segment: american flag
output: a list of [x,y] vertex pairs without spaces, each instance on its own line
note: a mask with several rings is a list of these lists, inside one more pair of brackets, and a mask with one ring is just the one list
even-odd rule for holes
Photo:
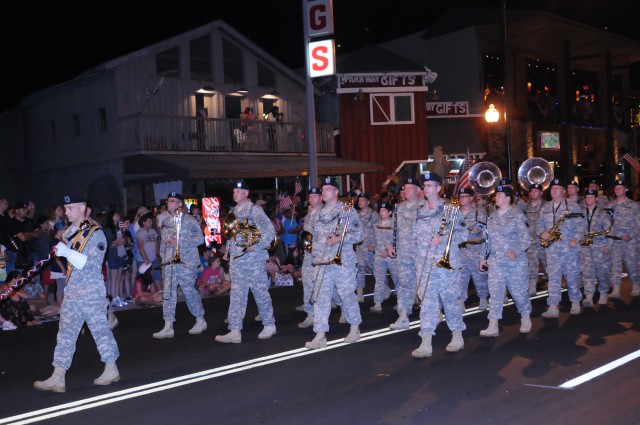
[[201,115],[203,119],[208,119],[208,108],[206,107],[200,110],[200,115]]
[[285,209],[290,207],[294,204],[293,203],[290,197],[286,192],[282,192],[279,197],[280,209]]
[[302,190],[302,186],[300,181],[298,180],[296,180],[295,183],[295,189],[294,196],[301,192]]
[[627,152],[622,158],[629,163],[634,170],[638,173],[640,173],[640,163],[636,155],[631,152]]
[[472,167],[475,161],[470,157],[468,152],[463,162],[460,169],[457,188],[458,190],[469,186],[469,171]]

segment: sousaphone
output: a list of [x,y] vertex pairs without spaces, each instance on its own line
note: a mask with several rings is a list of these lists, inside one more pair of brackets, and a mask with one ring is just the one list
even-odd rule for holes
[[529,191],[532,185],[537,184],[541,185],[542,190],[546,190],[549,186],[554,177],[554,173],[549,162],[542,158],[538,157],[534,157],[526,160],[522,163],[518,170],[518,181],[520,185],[524,190]]

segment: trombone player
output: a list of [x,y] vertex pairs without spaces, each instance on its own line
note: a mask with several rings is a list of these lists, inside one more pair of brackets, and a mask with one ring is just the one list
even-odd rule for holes
[[[446,352],[456,352],[465,348],[461,332],[466,329],[462,316],[463,310],[460,293],[462,283],[461,262],[458,244],[463,242],[468,231],[457,206],[449,209],[450,215],[446,212],[444,203],[439,194],[442,186],[442,179],[438,174],[428,172],[423,175],[423,189],[426,202],[417,212],[414,230],[416,241],[416,255],[415,268],[418,274],[416,291],[421,302],[420,317],[420,327],[421,345],[412,352],[412,356],[420,358],[432,356],[431,340],[440,321],[439,316],[441,309],[444,309],[447,324],[453,335],[451,342],[446,347]],[[450,258],[446,258],[450,251]]]
[[189,311],[196,319],[195,325],[189,330],[189,334],[200,334],[207,329],[201,297],[195,288],[195,283],[197,279],[197,268],[200,264],[198,246],[204,243],[204,235],[197,221],[192,215],[184,213],[184,198],[180,193],[170,192],[167,197],[167,210],[170,215],[163,220],[161,233],[160,254],[162,260],[163,300],[163,317],[165,324],[162,330],[153,334],[154,338],[159,339],[174,338],[173,323],[175,319],[175,315],[177,300],[177,289],[180,285]]
[[359,326],[362,321],[356,294],[356,258],[353,245],[362,241],[363,237],[362,227],[357,214],[352,207],[338,200],[339,185],[330,178],[326,178],[321,186],[323,205],[318,214],[316,223],[313,229],[313,239],[312,262],[316,270],[311,298],[313,303],[314,317],[313,329],[316,334],[313,340],[306,343],[304,347],[312,349],[319,349],[327,346],[326,334],[329,330],[328,322],[331,309],[332,295],[335,289],[342,301],[342,310],[347,322],[351,325],[350,331],[343,341],[347,343],[356,343],[360,338]]

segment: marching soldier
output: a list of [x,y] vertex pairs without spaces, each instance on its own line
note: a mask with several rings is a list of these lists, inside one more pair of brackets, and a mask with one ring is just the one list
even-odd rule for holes
[[397,309],[399,316],[397,320],[389,326],[391,330],[409,329],[410,323],[408,316],[412,313],[415,296],[416,284],[415,254],[416,240],[414,229],[417,211],[425,206],[425,201],[420,194],[421,183],[414,178],[408,178],[405,182],[402,192],[405,198],[404,202],[399,203],[396,207],[394,222],[396,226],[395,231],[397,240],[395,249],[388,249],[388,253],[392,258],[397,256],[398,280],[396,287],[396,293],[398,304]]
[[363,293],[365,286],[365,274],[367,266],[373,274],[374,269],[375,253],[375,232],[374,228],[380,217],[378,213],[370,208],[370,199],[369,195],[365,193],[360,193],[357,198],[358,206],[359,209],[358,214],[362,228],[364,239],[362,243],[356,245],[357,273],[356,279],[357,283],[356,289],[358,302],[364,302],[364,297]]
[[[585,232],[585,220],[580,218],[581,210],[577,204],[568,202],[565,197],[566,190],[562,182],[558,179],[552,179],[550,187],[551,201],[545,204],[541,209],[537,227],[538,236],[548,245],[545,249],[549,276],[548,287],[547,310],[542,314],[542,318],[559,318],[559,306],[561,299],[561,285],[562,277],[565,277],[570,300],[572,304],[570,314],[575,315],[580,314],[582,295],[580,291],[580,269],[579,265],[580,255],[579,241]],[[557,239],[558,232],[563,236]]]
[[539,272],[541,264],[546,278],[548,281],[547,270],[547,266],[545,250],[540,244],[538,224],[541,209],[546,203],[542,198],[543,190],[541,184],[532,184],[529,190],[529,199],[526,203],[523,210],[527,220],[530,237],[530,246],[527,251],[529,283],[528,292],[530,296],[536,295]]
[[580,189],[578,181],[573,180],[568,183],[566,191],[566,197],[569,202],[577,203],[581,207],[583,204],[583,199],[579,195],[579,191]]
[[313,256],[312,263],[316,270],[311,298],[314,309],[314,324],[313,329],[316,334],[313,340],[306,343],[305,347],[312,349],[319,349],[327,346],[326,334],[329,330],[328,320],[330,315],[332,295],[335,289],[342,301],[342,311],[346,320],[351,326],[349,334],[343,339],[345,343],[356,343],[360,338],[359,326],[362,321],[359,304],[355,293],[356,285],[356,258],[352,245],[363,241],[362,230],[358,215],[353,208],[338,200],[339,185],[330,178],[326,178],[322,185],[322,199],[325,203],[318,213],[318,218],[313,233]]
[[495,203],[496,212],[487,218],[487,228],[490,250],[488,260],[481,259],[480,264],[481,269],[488,267],[488,277],[490,298],[489,317],[489,326],[479,332],[481,337],[497,337],[499,333],[498,321],[502,318],[503,301],[507,288],[521,316],[520,333],[529,333],[532,325],[530,318],[532,308],[530,298],[527,292],[528,282],[528,264],[525,252],[529,247],[530,239],[526,224],[526,219],[522,210],[511,205],[514,196],[512,187],[499,185],[496,189]]
[[487,300],[489,294],[487,273],[478,269],[478,258],[484,251],[484,232],[487,221],[486,210],[478,208],[473,201],[475,193],[472,188],[461,188],[458,192],[458,197],[460,204],[460,213],[467,226],[468,232],[467,240],[462,243],[466,248],[460,250],[460,254],[462,266],[461,287],[461,300],[464,304],[468,296],[468,289],[470,277],[472,279],[479,301],[479,310],[486,310],[488,305]]
[[[415,268],[417,272],[417,296],[421,301],[419,334],[422,340],[420,346],[411,353],[413,357],[423,358],[432,356],[432,337],[440,320],[440,310],[444,310],[447,325],[452,333],[452,339],[446,348],[446,352],[456,352],[465,348],[462,333],[466,328],[463,319],[463,307],[460,299],[462,275],[460,271],[461,263],[458,246],[466,237],[467,229],[457,208],[445,204],[439,195],[442,183],[441,177],[435,173],[426,172],[423,178],[424,183],[423,188],[426,201],[420,204],[416,214],[416,221],[413,232],[416,239],[414,249],[416,253]],[[448,252],[450,264],[443,267],[436,265],[440,260],[444,261]],[[450,239],[449,233],[453,232]]]
[[189,330],[189,334],[199,334],[207,330],[207,324],[204,318],[204,311],[201,298],[193,283],[197,281],[197,268],[201,265],[198,246],[204,243],[204,235],[195,217],[183,211],[184,204],[183,195],[172,191],[167,197],[167,210],[170,215],[163,220],[161,233],[160,254],[164,266],[162,275],[163,283],[163,317],[165,324],[162,330],[153,334],[156,339],[174,338],[173,323],[175,319],[175,314],[178,294],[177,290],[179,285],[183,293],[188,309],[196,319],[195,325]]
[[375,284],[373,297],[374,299],[374,305],[369,310],[374,313],[381,313],[382,309],[381,305],[383,301],[389,298],[391,290],[388,285],[387,272],[390,274],[395,287],[397,285],[398,279],[396,258],[389,256],[388,251],[393,250],[394,244],[394,228],[392,214],[392,206],[388,203],[382,202],[379,207],[380,220],[375,224],[375,253],[374,270]]
[[597,192],[597,203],[598,207],[602,209],[606,208],[609,202],[609,199],[605,196],[600,193],[600,187],[596,179],[591,179],[588,185],[588,189],[594,190],[596,194]]
[[115,362],[119,356],[119,351],[105,313],[107,306],[106,291],[102,270],[102,266],[106,253],[106,237],[100,226],[88,220],[88,207],[84,195],[66,195],[64,199],[65,213],[71,225],[65,232],[64,237],[65,242],[59,242],[55,248],[56,255],[67,259],[68,265],[64,299],[60,311],[60,321],[53,361],[54,371],[51,377],[43,381],[36,381],[33,386],[40,391],[66,392],[65,375],[72,362],[79,333],[85,321],[93,337],[105,367],[103,374],[93,381],[95,385],[108,385],[121,379]]
[[216,336],[215,340],[224,343],[241,343],[241,332],[246,311],[249,290],[251,290],[258,309],[259,315],[264,326],[257,338],[262,339],[268,339],[276,334],[276,329],[272,301],[269,293],[270,281],[266,266],[266,261],[269,256],[267,249],[275,239],[275,228],[261,207],[255,205],[249,198],[249,188],[244,180],[238,180],[233,190],[233,199],[236,205],[229,213],[234,214],[237,220],[257,229],[260,235],[259,239],[255,244],[249,245],[246,235],[238,233],[228,242],[228,248],[225,255],[230,261],[229,266],[231,279],[230,302],[228,314],[229,324],[227,334]]
[[582,303],[582,307],[593,307],[593,296],[595,291],[596,279],[599,295],[599,304],[603,305],[607,303],[607,295],[610,286],[611,264],[611,252],[613,240],[605,237],[611,226],[611,216],[604,209],[597,205],[598,192],[592,189],[587,189],[584,196],[584,211],[587,223],[586,234],[581,241],[581,272],[585,298]]
[[[315,276],[315,270],[312,264],[312,253],[308,251],[304,253],[303,262],[301,270],[303,287],[303,310],[307,313],[307,317],[297,325],[301,328],[307,328],[313,326],[314,322],[314,317],[313,306],[310,301],[313,284],[313,280]],[[314,187],[309,190],[308,199],[309,208],[304,219],[303,230],[309,235],[313,235],[314,229],[318,219],[318,214],[322,206],[322,194],[320,188]],[[304,241],[305,237],[303,234],[303,243],[310,243]]]
[[631,296],[636,296],[640,295],[640,267],[638,255],[639,244],[637,234],[640,227],[640,205],[626,196],[627,190],[626,186],[622,180],[616,180],[614,187],[614,198],[609,204],[609,208],[613,209],[613,225],[611,229],[611,235],[614,240],[612,254],[612,272],[611,277],[612,291],[608,298],[620,298],[620,292],[622,268],[623,263],[633,286],[632,286]]

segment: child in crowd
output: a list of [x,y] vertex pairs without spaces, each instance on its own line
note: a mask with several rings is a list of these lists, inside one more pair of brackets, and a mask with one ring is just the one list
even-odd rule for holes
[[[11,322],[19,327],[24,326],[33,326],[41,324],[34,317],[28,302],[29,295],[24,289],[17,289],[11,292],[11,296],[0,305],[0,315],[7,321]],[[9,290],[12,285],[16,284],[22,273],[14,270],[8,274],[6,282],[0,284],[0,292],[4,293]]]
[[162,305],[162,293],[156,290],[154,286],[153,277],[151,267],[141,275],[139,274],[135,279],[133,291],[133,298],[135,305],[143,307],[154,306],[158,306]]
[[221,257],[217,255],[211,255],[210,258],[208,267],[203,271],[202,276],[198,282],[197,286],[199,292],[202,297],[211,296],[209,295],[218,296],[225,295],[230,291],[231,283],[227,277],[223,266]]

